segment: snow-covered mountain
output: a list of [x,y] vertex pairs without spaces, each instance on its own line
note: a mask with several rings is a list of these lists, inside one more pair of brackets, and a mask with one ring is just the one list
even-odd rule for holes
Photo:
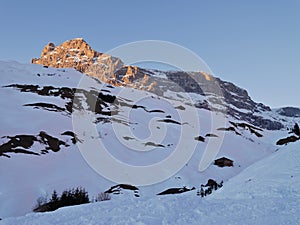
[[[90,74],[86,75],[71,68],[52,68],[47,66],[23,64],[15,62],[0,62],[0,122],[1,126],[0,133],[0,218],[23,215],[32,211],[37,197],[49,195],[55,190],[60,193],[67,188],[84,186],[92,197],[120,183],[130,184],[138,186],[138,197],[123,195],[114,195],[113,199],[104,204],[109,208],[123,201],[141,208],[146,204],[153,205],[162,200],[162,207],[169,207],[169,199],[156,197],[156,195],[170,188],[196,188],[178,199],[170,196],[170,201],[179,206],[182,198],[194,199],[191,204],[199,204],[196,194],[201,184],[206,184],[210,178],[218,182],[224,181],[226,186],[227,180],[239,174],[249,166],[281,149],[275,142],[289,135],[286,128],[294,125],[294,117],[280,113],[262,104],[253,102],[245,90],[205,73],[189,73],[172,71],[166,72],[129,66],[121,67],[114,75],[115,82],[104,83]],[[133,173],[128,173],[127,166],[116,168],[102,150],[109,152],[111,156],[126,165],[137,168]],[[233,166],[218,166],[212,161],[224,157],[233,161]],[[91,212],[102,206],[97,205],[77,207],[74,211],[90,207]],[[97,174],[103,168],[111,170],[109,174]],[[171,167],[163,167],[168,159],[173,159]],[[132,212],[133,208],[123,208],[124,212]],[[203,161],[204,157],[214,159],[211,161]],[[198,86],[191,85],[196,79]],[[199,172],[199,162],[202,167],[203,171]],[[99,63],[99,58],[90,63]],[[217,82],[219,89],[213,90]],[[161,182],[150,180],[160,178]],[[153,169],[150,165],[159,165]],[[53,52],[54,45],[49,45]],[[4,219],[4,224],[11,221]],[[95,53],[94,58],[100,56]],[[92,161],[89,154],[93,154]]]
[[78,38],[64,42],[60,45],[56,46],[51,42],[42,50],[41,57],[32,59],[32,63],[59,68],[74,68],[79,71],[92,77],[95,77],[100,80],[118,86],[129,87],[154,93],[167,98],[170,92],[187,92],[196,94],[193,102],[196,107],[218,111],[228,114],[237,119],[246,121],[254,125],[271,130],[277,130],[284,127],[284,123],[277,118],[273,118],[270,107],[264,105],[253,101],[246,90],[238,87],[232,83],[224,81],[205,72],[166,71],[153,70],[141,68],[134,66],[124,65],[121,59],[93,50],[89,44],[81,38]]

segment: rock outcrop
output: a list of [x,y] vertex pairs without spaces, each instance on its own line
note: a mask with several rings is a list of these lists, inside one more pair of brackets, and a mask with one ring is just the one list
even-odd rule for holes
[[292,117],[300,117],[300,109],[295,107],[283,107],[285,108],[281,108],[277,110],[277,114],[278,113],[283,116]]
[[41,56],[39,59],[33,58],[31,63],[37,64],[41,64],[47,66],[58,68],[74,68],[81,72],[100,79],[104,81],[109,83],[113,83],[114,72],[120,68],[124,65],[122,61],[118,58],[102,53],[95,51],[91,47],[86,41],[81,38],[77,38],[75,39],[67,41],[58,46],[56,46],[52,43],[47,44],[42,51]]

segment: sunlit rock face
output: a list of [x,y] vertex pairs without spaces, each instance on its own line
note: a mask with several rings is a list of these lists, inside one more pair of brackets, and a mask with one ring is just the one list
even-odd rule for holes
[[271,111],[270,107],[263,104],[254,102],[249,95],[247,91],[237,86],[232,83],[223,81],[205,72],[166,71],[146,69],[130,65],[125,65],[122,60],[113,56],[93,50],[89,44],[81,38],[77,38],[65,42],[58,46],[52,43],[47,44],[42,51],[41,57],[32,59],[32,63],[57,68],[73,68],[83,73],[115,86],[122,86],[151,92],[164,97],[170,97],[170,92],[177,93],[176,95],[182,93],[192,93],[197,95],[196,99],[191,100],[196,107],[214,111],[219,111],[232,116],[237,119],[246,121],[256,126],[272,130],[277,130],[283,128],[282,123],[271,118],[265,118],[262,113],[267,113]]

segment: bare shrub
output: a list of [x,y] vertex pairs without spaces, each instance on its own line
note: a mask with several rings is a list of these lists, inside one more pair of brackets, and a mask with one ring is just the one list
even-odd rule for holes
[[105,192],[100,192],[102,193],[99,193],[95,200],[96,202],[105,201],[111,200],[111,198],[110,194]]

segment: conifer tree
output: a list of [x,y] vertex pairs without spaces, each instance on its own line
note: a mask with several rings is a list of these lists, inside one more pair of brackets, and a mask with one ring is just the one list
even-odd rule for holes
[[57,194],[56,190],[54,190],[51,198],[51,202],[53,203],[57,203],[59,200],[59,198]]

